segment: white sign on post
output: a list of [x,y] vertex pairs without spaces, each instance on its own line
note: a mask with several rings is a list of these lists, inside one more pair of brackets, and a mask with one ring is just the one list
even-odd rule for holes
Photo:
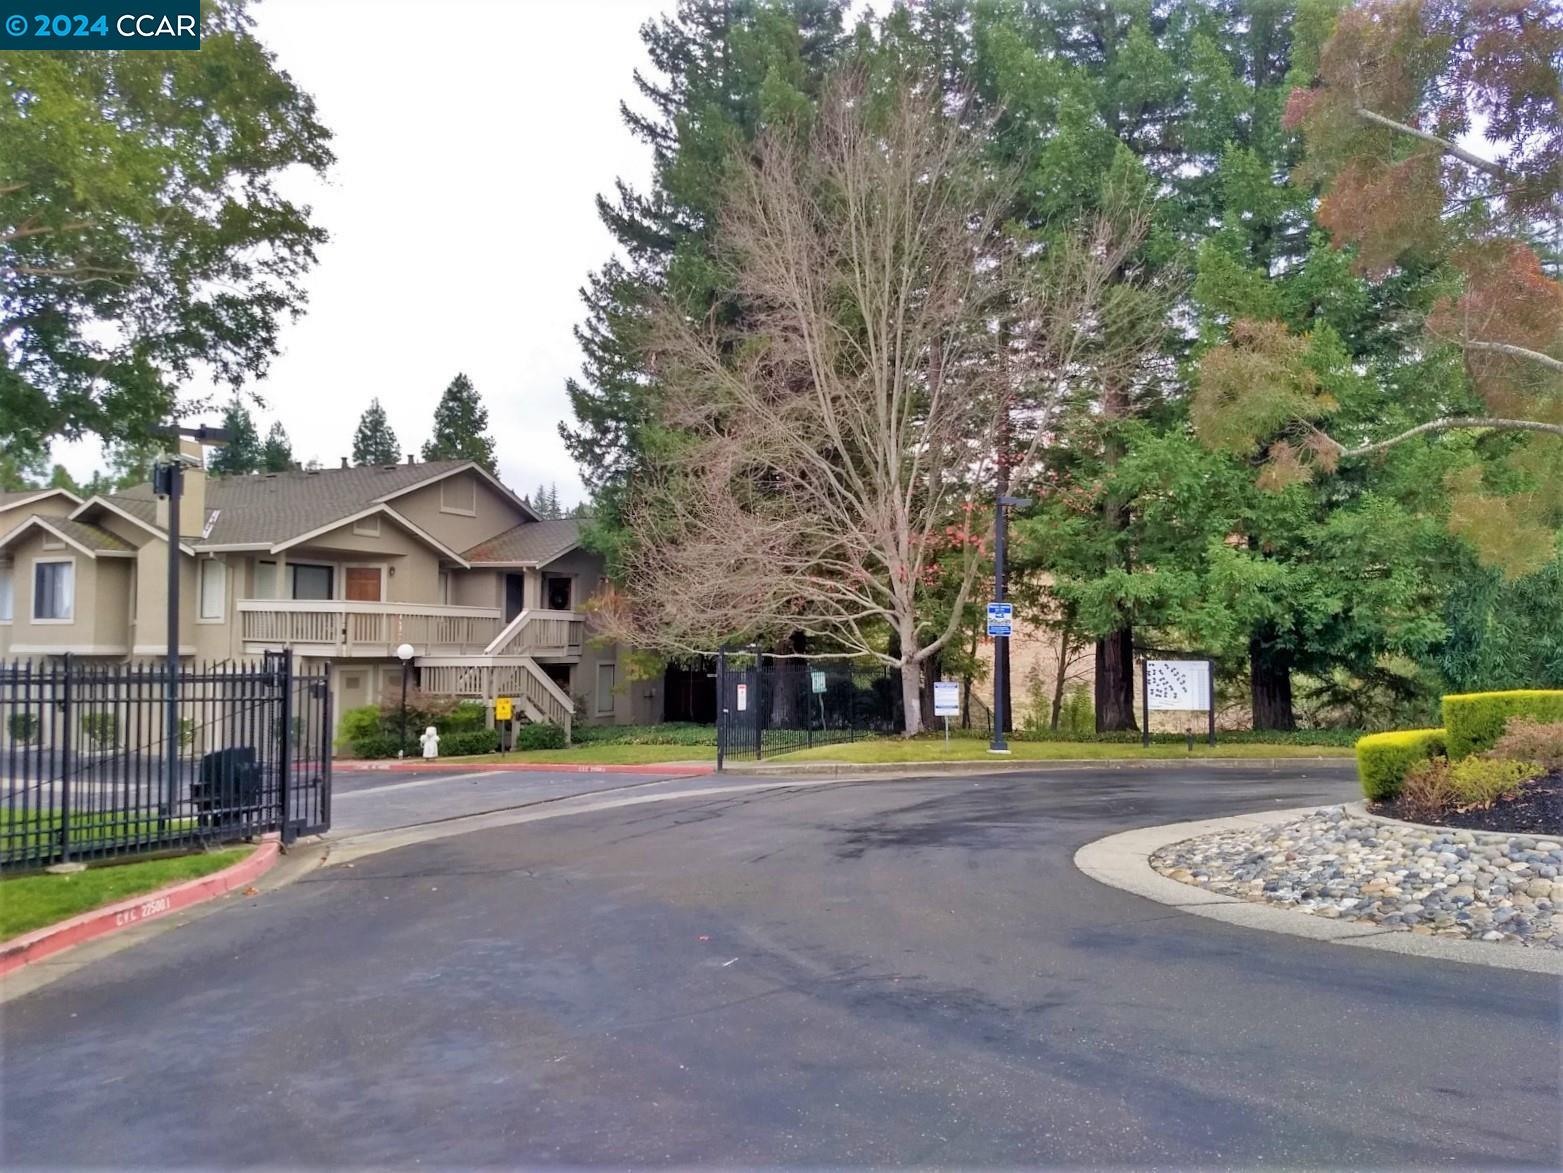
[[824,671],[815,670],[811,672],[811,682],[812,692],[816,694],[822,694],[826,692],[826,675]]
[[748,688],[747,684],[741,683],[736,685],[736,707],[738,711],[745,711],[747,707],[747,696]]
[[959,716],[960,710],[959,683],[954,681],[936,681],[934,685],[934,715],[944,717]]
[[1211,683],[1208,660],[1149,660],[1146,665],[1145,689],[1147,707],[1152,710],[1203,711],[1211,709]]

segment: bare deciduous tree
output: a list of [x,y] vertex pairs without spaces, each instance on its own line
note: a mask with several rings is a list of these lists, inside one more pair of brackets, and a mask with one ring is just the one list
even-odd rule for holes
[[955,635],[983,564],[979,538],[991,520],[985,505],[999,420],[1014,408],[1032,453],[1051,436],[1052,414],[1087,352],[1100,352],[1110,281],[1140,239],[1141,218],[1103,219],[1039,245],[1010,236],[1002,223],[1015,180],[992,172],[980,153],[983,136],[945,108],[934,85],[875,95],[859,77],[846,76],[825,97],[810,131],[769,133],[737,169],[717,233],[740,311],[736,322],[690,321],[671,300],[659,307],[651,333],[669,449],[637,492],[618,592],[599,609],[598,626],[622,642],[664,651],[709,651],[725,639],[803,632],[836,649],[876,659],[900,670],[907,733],[920,730],[920,667]]

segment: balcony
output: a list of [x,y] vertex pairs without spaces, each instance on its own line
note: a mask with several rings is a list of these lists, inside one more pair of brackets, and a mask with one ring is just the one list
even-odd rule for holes
[[364,602],[335,600],[250,599],[237,601],[242,640],[248,653],[290,647],[303,655],[392,659],[399,644],[410,643],[418,656],[454,656],[482,654],[502,631],[502,613],[497,609],[386,602]]

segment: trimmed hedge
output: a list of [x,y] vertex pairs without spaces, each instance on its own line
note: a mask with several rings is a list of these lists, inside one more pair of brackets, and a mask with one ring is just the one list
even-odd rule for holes
[[1443,755],[1446,750],[1446,732],[1441,728],[1380,733],[1366,736],[1356,742],[1357,769],[1364,794],[1370,801],[1386,801],[1394,799],[1398,794],[1407,771],[1416,764]]
[[1509,718],[1516,716],[1527,716],[1544,723],[1563,720],[1563,690],[1511,690],[1445,695],[1442,701],[1442,710],[1447,739],[1448,757],[1455,760],[1490,749],[1502,735]]
[[473,755],[497,752],[500,744],[500,737],[497,729],[478,728],[480,729],[453,732],[441,734],[439,745],[439,756],[452,756]]
[[528,723],[519,726],[516,730],[513,749],[518,750],[538,750],[563,749],[566,745],[566,737],[564,729],[560,726],[546,723]]

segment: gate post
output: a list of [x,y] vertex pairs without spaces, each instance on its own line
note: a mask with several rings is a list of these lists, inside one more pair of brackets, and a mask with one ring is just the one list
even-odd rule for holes
[[67,652],[64,656],[64,678],[63,699],[61,704],[63,729],[60,745],[60,811],[59,832],[61,859],[68,863],[70,848],[71,781],[71,749],[73,729],[72,682],[73,657]]
[[292,711],[293,665],[291,648],[286,648],[281,652],[278,671],[281,689],[280,708],[279,795],[279,829],[283,844],[291,844],[293,838],[290,828],[290,794],[292,783]]
[[753,722],[756,752],[755,757],[757,762],[763,760],[762,689],[762,663],[759,645],[753,645]]
[[716,716],[717,726],[717,753],[716,770],[721,773],[724,768],[728,710],[726,704],[727,668],[725,647],[719,647],[717,654],[716,676],[717,710]]

